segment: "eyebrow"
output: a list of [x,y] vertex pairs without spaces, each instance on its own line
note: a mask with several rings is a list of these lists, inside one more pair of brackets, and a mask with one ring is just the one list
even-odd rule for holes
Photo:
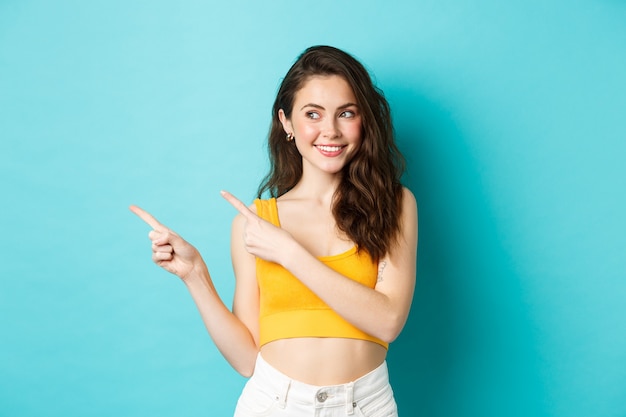
[[[307,107],[311,107],[316,108],[321,110],[325,110],[326,109],[322,106],[314,103],[309,103],[305,105],[299,110],[302,110]],[[346,103],[338,107],[338,109],[343,109],[354,106],[354,107],[358,107],[356,103],[354,103],[348,102],[350,103]]]

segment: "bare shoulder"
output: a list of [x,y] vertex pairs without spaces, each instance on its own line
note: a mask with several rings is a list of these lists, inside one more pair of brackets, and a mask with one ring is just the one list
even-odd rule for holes
[[408,244],[413,252],[417,245],[418,223],[418,216],[417,201],[413,194],[408,188],[404,187],[403,190],[403,194],[401,218],[401,234],[404,238],[404,242]]
[[407,188],[403,186],[402,212],[402,214],[405,219],[408,216],[417,216],[417,202],[415,197],[413,193]]
[[403,199],[407,199],[410,200],[416,207],[416,200],[414,195],[411,190],[406,187],[403,187]]
[[[246,218],[243,214],[239,213],[237,213],[233,219],[232,222],[232,227],[233,229],[238,228],[236,229],[242,228],[245,223],[246,219]],[[255,203],[253,203],[247,206],[247,207],[250,211],[256,215],[258,215],[258,212],[257,207]]]

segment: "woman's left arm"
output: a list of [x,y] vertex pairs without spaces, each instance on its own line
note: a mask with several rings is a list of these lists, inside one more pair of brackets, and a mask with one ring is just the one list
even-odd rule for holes
[[417,241],[417,206],[414,196],[408,189],[404,189],[400,232],[397,242],[379,263],[379,272],[378,281],[374,289],[368,287],[346,277],[321,262],[293,239],[289,233],[261,219],[228,193],[223,193],[224,197],[240,211],[248,220],[245,239],[247,250],[256,256],[280,264],[295,276],[330,307],[350,323],[365,332],[386,342],[391,342],[398,336],[404,325],[408,316],[415,286]]

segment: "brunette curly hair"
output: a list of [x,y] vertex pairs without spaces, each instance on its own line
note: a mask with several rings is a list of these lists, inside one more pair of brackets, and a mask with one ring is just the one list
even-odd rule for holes
[[295,186],[302,176],[302,159],[296,147],[285,139],[285,133],[279,118],[279,110],[282,109],[287,119],[291,119],[295,95],[312,76],[336,75],[341,77],[352,87],[362,118],[362,143],[356,154],[343,169],[340,183],[333,198],[333,214],[339,229],[347,235],[359,248],[367,251],[374,260],[379,260],[389,251],[399,235],[403,189],[400,179],[405,167],[405,162],[395,143],[390,107],[381,90],[374,85],[367,71],[360,62],[346,52],[330,46],[314,46],[305,50],[288,71],[279,88],[272,110],[272,121],[268,138],[270,170],[259,186],[258,193],[259,198],[267,191],[273,197],[279,197]]

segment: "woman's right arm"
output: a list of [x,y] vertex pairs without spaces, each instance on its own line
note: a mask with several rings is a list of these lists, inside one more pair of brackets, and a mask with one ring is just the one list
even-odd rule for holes
[[[205,325],[212,339],[221,353],[234,369],[247,378],[252,374],[258,351],[258,291],[254,272],[255,264],[254,257],[236,250],[237,242],[233,238],[233,264],[237,278],[235,294],[232,313],[225,305],[216,291],[207,267],[199,253],[194,247],[142,209],[132,205],[131,210],[154,229],[148,234],[152,242],[153,258],[154,262],[168,271],[180,277],[187,287],[199,311]],[[241,243],[243,226],[242,221],[233,221],[233,237],[238,236]]]

